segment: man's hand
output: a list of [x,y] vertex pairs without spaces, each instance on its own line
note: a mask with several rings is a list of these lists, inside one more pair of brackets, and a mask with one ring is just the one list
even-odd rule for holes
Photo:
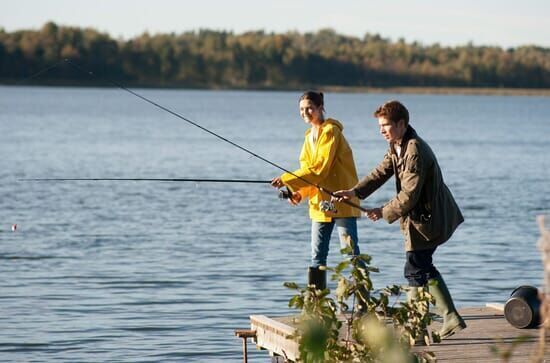
[[374,208],[372,209],[367,209],[366,214],[366,215],[370,220],[375,221],[376,221],[382,218],[382,208]]
[[341,190],[334,192],[332,198],[331,196],[331,201],[342,202],[343,200],[347,200],[352,198],[355,197],[355,192],[352,188],[348,190]]
[[271,185],[276,188],[280,188],[284,186],[284,185],[280,177],[276,177],[271,180]]

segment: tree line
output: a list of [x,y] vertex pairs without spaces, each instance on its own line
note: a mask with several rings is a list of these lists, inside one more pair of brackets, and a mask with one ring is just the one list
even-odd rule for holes
[[[499,47],[466,45],[454,47],[442,46],[438,44],[426,45],[416,42],[408,43],[401,39],[393,41],[376,34],[366,34],[363,38],[341,35],[328,28],[312,33],[269,33],[258,31],[236,34],[232,32],[205,30],[153,35],[146,33],[128,40],[114,38],[95,29],[61,26],[49,21],[41,29],[7,32],[0,27],[0,82],[5,84],[14,83],[66,58],[99,75],[132,85],[163,87],[180,87],[267,88],[282,89],[331,86],[372,87],[424,86],[441,87],[550,88],[550,48],[529,45],[505,49]],[[58,67],[30,81],[36,84],[90,84],[90,78],[70,67]]]

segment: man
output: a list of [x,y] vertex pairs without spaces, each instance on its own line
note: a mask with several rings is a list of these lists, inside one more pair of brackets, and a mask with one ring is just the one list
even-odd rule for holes
[[442,277],[432,262],[432,257],[437,247],[448,240],[456,228],[464,219],[451,193],[445,184],[436,158],[428,144],[418,136],[414,129],[409,124],[409,112],[399,101],[389,101],[379,107],[373,115],[378,119],[381,134],[389,144],[389,148],[384,158],[374,170],[351,189],[334,193],[342,199],[348,199],[355,196],[364,199],[375,191],[395,174],[397,195],[380,208],[369,209],[366,216],[374,222],[382,218],[390,224],[400,218],[400,227],[405,239],[406,259],[404,273],[412,292],[409,297],[413,299],[419,287],[427,286],[435,301],[435,308],[444,320],[443,327],[440,331],[440,336],[444,339],[465,328],[466,324],[456,310],[452,298]]

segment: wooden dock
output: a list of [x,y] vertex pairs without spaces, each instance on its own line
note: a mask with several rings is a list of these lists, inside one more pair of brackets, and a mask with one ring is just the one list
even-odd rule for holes
[[[435,353],[438,362],[528,362],[539,349],[540,329],[518,329],[510,325],[504,317],[502,309],[496,304],[492,306],[459,309],[461,314],[467,322],[468,327],[464,330],[438,344],[433,344],[426,347],[414,347],[412,351],[427,350]],[[269,318],[263,315],[250,316],[251,327],[249,337],[253,339],[257,347],[268,351],[270,355],[284,357],[291,361],[295,361],[298,354],[298,344],[287,337],[295,331],[292,325],[292,317]],[[507,361],[503,359],[491,351],[491,347],[498,347],[501,352],[512,350],[511,358]],[[544,356],[545,362],[550,362],[550,349],[546,348]],[[525,341],[519,344],[514,344],[519,337],[525,337]],[[441,323],[436,321],[431,328],[438,330]],[[546,338],[546,346],[550,346],[550,338]]]

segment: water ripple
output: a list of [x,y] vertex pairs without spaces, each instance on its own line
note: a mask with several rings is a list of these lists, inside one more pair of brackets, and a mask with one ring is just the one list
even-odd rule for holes
[[[288,301],[294,292],[282,286],[284,280],[305,284],[309,253],[310,225],[305,204],[292,208],[277,199],[275,190],[266,185],[171,183],[20,183],[19,178],[76,176],[83,177],[202,177],[270,179],[280,171],[150,108],[109,89],[0,87],[0,144],[5,158],[0,159],[0,304],[1,317],[0,350],[3,362],[213,362],[242,360],[241,341],[233,335],[233,329],[248,327],[251,314],[289,315]],[[525,97],[473,97],[401,95],[414,109],[414,125],[436,152],[446,180],[465,216],[465,222],[435,256],[435,263],[444,276],[459,307],[505,301],[516,286],[542,284],[542,268],[536,244],[539,237],[536,215],[550,211],[550,160],[547,156],[549,103],[544,99]],[[185,111],[227,136],[288,167],[297,167],[304,127],[296,118],[296,95],[292,92],[144,91],[168,104]],[[374,127],[367,126],[358,110],[373,109],[389,95],[361,95],[331,94],[331,112],[344,122],[361,176],[371,170],[387,148]],[[376,290],[390,284],[403,284],[404,249],[398,223],[389,225],[359,220],[360,250],[373,256],[373,264],[381,270],[372,276]],[[362,203],[366,206],[382,205],[396,193],[393,180]],[[335,265],[341,258],[335,237],[331,244],[329,263]],[[265,352],[249,349],[250,361],[269,360]],[[19,230],[10,232],[15,222]]]

